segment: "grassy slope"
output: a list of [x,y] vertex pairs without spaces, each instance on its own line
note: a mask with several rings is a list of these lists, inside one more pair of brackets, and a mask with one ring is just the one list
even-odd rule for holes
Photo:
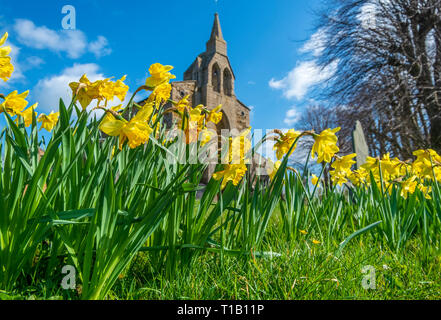
[[[173,280],[167,280],[162,272],[155,272],[149,262],[148,253],[139,253],[130,266],[117,282],[108,296],[109,299],[281,299],[441,299],[441,255],[437,254],[424,255],[421,246],[417,240],[410,241],[406,249],[398,254],[384,248],[368,234],[352,240],[346,247],[340,256],[336,254],[336,245],[312,244],[312,235],[302,236],[296,240],[289,242],[281,238],[280,224],[275,213],[265,240],[264,251],[273,251],[282,255],[272,257],[248,259],[225,255],[222,260],[219,254],[205,253],[200,255],[193,265],[177,274]],[[16,298],[27,299],[69,298],[78,299],[77,292],[62,290],[59,284],[62,279],[48,279],[41,281],[36,279],[44,279],[44,272],[37,270],[28,282],[33,282],[32,286],[24,285],[19,289]],[[376,273],[376,290],[365,290],[362,285],[363,274],[362,267],[368,265],[375,267]]]
[[[218,257],[208,254],[202,255],[187,274],[177,275],[175,281],[168,281],[159,275],[151,272],[147,256],[140,254],[124,278],[119,280],[109,298],[126,299],[441,299],[441,281],[438,276],[441,272],[440,256],[427,259],[421,257],[417,246],[408,249],[404,255],[397,256],[390,252],[373,246],[369,243],[354,241],[339,258],[329,252],[322,246],[311,246],[304,241],[296,244],[284,244],[283,247],[273,245],[272,250],[282,253],[280,257],[243,261],[233,257],[227,257],[221,262]],[[364,265],[374,266],[376,270],[376,290],[364,290],[361,284],[364,274],[360,271]]]

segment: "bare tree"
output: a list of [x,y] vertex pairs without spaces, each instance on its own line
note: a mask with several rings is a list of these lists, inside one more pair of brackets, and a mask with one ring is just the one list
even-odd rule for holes
[[394,155],[409,159],[416,148],[433,148],[441,153],[441,0],[337,0],[325,3],[327,9],[320,16],[318,30],[324,33],[323,51],[318,61],[324,69],[338,62],[338,67],[321,96],[332,105],[347,106],[339,115],[344,118],[338,119],[345,131],[351,129],[356,118],[361,121],[365,129],[371,152],[374,156],[388,152]]

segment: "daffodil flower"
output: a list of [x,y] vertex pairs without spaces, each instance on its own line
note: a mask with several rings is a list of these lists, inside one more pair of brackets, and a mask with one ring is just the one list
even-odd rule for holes
[[6,32],[0,39],[0,79],[1,79],[6,82],[11,76],[14,70],[14,68],[12,64],[11,63],[11,58],[8,56],[11,51],[11,47],[7,46],[3,46],[6,41],[8,37],[8,33]]
[[168,72],[173,69],[173,66],[169,66],[169,65],[164,66],[160,63],[156,63],[151,65],[149,69],[150,77],[147,78],[145,84],[148,87],[154,88],[164,83],[164,82],[168,82],[171,79],[175,79],[176,77],[170,73]]
[[214,173],[212,177],[216,180],[224,179],[222,181],[221,188],[224,189],[228,182],[232,181],[233,185],[237,186],[242,179],[245,174],[247,170],[247,169],[246,165],[242,164],[226,164],[224,170]]
[[59,112],[52,112],[48,115],[43,114],[40,114],[37,120],[37,121],[42,123],[41,124],[40,130],[44,128],[45,129],[50,132],[51,132],[57,123],[58,121],[59,116]]
[[311,180],[312,184],[316,186],[316,184],[317,186],[319,182],[319,178],[314,174],[312,174]]
[[[272,149],[276,150],[276,156],[278,160],[282,159],[289,151],[294,143],[297,139],[302,133],[294,130],[295,129],[290,129],[287,133],[277,132],[280,136]],[[287,156],[290,156],[294,151],[297,145],[297,143],[292,149],[289,155]]]
[[112,101],[116,97],[121,101],[123,101],[130,87],[124,84],[125,76],[113,83],[109,78],[92,82],[88,79],[86,73],[80,78],[79,82],[71,82],[69,85],[73,93],[84,110],[89,106],[92,101],[96,99],[98,102],[105,101],[105,105],[107,105],[107,101]]
[[165,102],[170,98],[172,89],[171,84],[167,83],[163,83],[155,87],[148,99],[148,102],[155,102],[157,106]]
[[268,158],[269,169],[268,167],[267,172],[269,176],[271,181],[275,179],[274,178],[278,171],[281,165],[281,161],[277,161],[274,163],[269,159]]
[[154,107],[148,106],[142,109],[129,121],[128,121],[121,117],[116,117],[112,112],[108,112],[102,121],[99,128],[106,134],[110,136],[119,136],[119,148],[121,151],[123,143],[127,140],[130,148],[135,148],[142,144],[147,143],[153,130],[148,124],[151,115]]
[[339,151],[339,149],[336,144],[337,144],[338,139],[335,133],[339,131],[340,127],[333,129],[327,129],[318,135],[312,135],[315,141],[311,151],[313,160],[317,154],[317,158],[318,156],[317,163],[325,162],[330,163],[335,154]]
[[[17,114],[18,116],[23,118],[24,120],[25,126],[28,127],[31,125],[32,125],[32,120],[33,116],[35,113],[35,111],[34,111],[38,105],[38,103],[35,103],[35,104],[23,111]],[[18,123],[18,118],[16,120]]]
[[209,113],[207,118],[207,122],[213,122],[214,124],[218,124],[222,119],[222,117],[223,115],[221,111],[222,105],[219,105],[211,111]]
[[19,95],[17,91],[13,91],[5,97],[3,102],[0,105],[0,113],[4,112],[5,111],[12,116],[18,114],[23,111],[23,109],[27,106],[28,102],[25,99],[30,91],[26,91],[20,94]]

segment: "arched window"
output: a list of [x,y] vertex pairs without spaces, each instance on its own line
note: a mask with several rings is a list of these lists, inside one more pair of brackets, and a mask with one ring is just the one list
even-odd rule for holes
[[212,86],[214,91],[219,92],[220,92],[221,79],[220,76],[220,69],[217,63],[216,62],[213,66],[212,71]]
[[232,96],[233,92],[233,85],[232,81],[233,81],[231,73],[228,69],[224,69],[223,78],[223,84],[224,94],[229,95],[227,96]]

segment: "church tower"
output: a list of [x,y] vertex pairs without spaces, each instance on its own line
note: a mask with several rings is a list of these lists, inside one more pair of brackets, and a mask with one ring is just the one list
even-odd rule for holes
[[[235,76],[227,54],[227,44],[223,37],[218,14],[216,12],[210,37],[206,44],[206,51],[198,55],[194,61],[185,72],[183,81],[171,81],[172,86],[171,99],[177,101],[188,95],[188,99],[191,103],[193,107],[202,104],[211,110],[222,104],[222,112],[223,114],[221,122],[216,125],[212,123],[207,124],[209,128],[215,130],[219,136],[223,135],[222,129],[228,130],[230,135],[235,135],[250,127],[250,109],[236,97],[234,86]],[[206,183],[209,181],[215,169],[215,164],[210,164],[204,174],[202,181]],[[177,119],[175,114],[168,113],[165,118],[166,123],[170,128]],[[218,148],[213,145],[213,152],[217,153]],[[138,103],[143,105],[145,101]],[[172,107],[169,103],[166,107]]]
[[223,118],[216,128],[219,133],[223,129],[235,130],[241,131],[249,127],[250,121],[249,114],[251,110],[236,97],[234,87],[235,76],[227,54],[227,43],[224,39],[222,32],[218,13],[215,14],[210,37],[206,44],[206,51],[200,54],[191,65],[184,73],[184,81],[178,81],[172,82],[172,99],[176,101],[188,94],[194,106],[202,104],[210,109],[213,109],[222,103]]

